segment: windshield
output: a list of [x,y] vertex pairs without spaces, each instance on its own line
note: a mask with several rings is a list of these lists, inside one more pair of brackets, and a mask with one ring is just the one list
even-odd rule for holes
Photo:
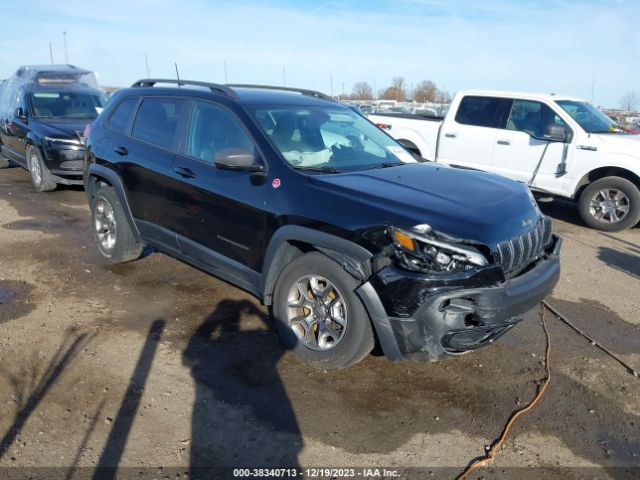
[[34,117],[53,118],[86,119],[92,119],[96,118],[103,108],[106,102],[106,96],[98,94],[73,92],[56,92],[49,91],[45,92],[34,92],[29,95]]
[[599,110],[589,103],[582,101],[571,101],[566,100],[555,102],[566,112],[588,133],[624,133],[624,131],[617,127],[616,123]]
[[412,163],[416,161],[409,152],[360,115],[346,108],[337,107],[280,106],[276,107],[255,109],[251,112],[259,125],[287,161],[296,169],[328,173],[362,170]]

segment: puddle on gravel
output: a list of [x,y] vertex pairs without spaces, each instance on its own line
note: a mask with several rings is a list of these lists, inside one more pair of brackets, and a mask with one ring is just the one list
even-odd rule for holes
[[0,280],[0,323],[4,323],[8,321],[22,317],[35,309],[36,305],[31,300],[30,295],[34,288],[33,286],[25,282],[8,280]]

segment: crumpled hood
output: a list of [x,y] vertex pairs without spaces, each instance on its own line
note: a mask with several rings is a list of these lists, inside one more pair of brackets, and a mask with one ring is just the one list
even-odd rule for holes
[[361,208],[377,209],[380,224],[391,224],[403,228],[409,228],[416,224],[427,223],[435,230],[459,239],[478,242],[494,247],[498,242],[518,236],[534,226],[542,215],[526,186],[503,177],[482,172],[453,168],[431,163],[422,163],[343,174],[309,176],[312,182],[332,191],[337,195],[348,197],[348,201],[359,203]]
[[87,125],[93,121],[89,119],[75,120],[63,120],[61,119],[49,120],[33,119],[30,127],[43,137],[47,136],[49,137],[67,139],[79,140],[78,136],[76,132],[82,133]]

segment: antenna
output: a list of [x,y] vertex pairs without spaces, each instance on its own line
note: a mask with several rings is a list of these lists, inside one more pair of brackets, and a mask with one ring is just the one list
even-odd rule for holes
[[283,82],[283,86],[287,87],[286,86],[286,71],[284,66],[282,66],[282,72]]
[[224,74],[225,84],[228,83],[228,78],[227,65],[226,60],[223,60],[224,70]]
[[150,78],[150,68],[149,68],[147,52],[146,51],[144,52],[145,58],[145,62],[146,72],[147,78]]
[[[180,78],[177,64],[175,61],[174,63],[176,74],[177,79],[180,80]],[[179,83],[178,86],[180,86]]]
[[52,65],[54,64],[54,60],[53,56],[52,45],[51,41],[49,41],[49,46],[50,60]]

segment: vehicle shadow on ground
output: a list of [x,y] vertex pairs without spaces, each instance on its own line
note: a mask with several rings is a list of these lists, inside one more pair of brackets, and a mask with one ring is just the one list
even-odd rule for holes
[[[144,392],[145,386],[165,324],[164,320],[156,320],[151,324],[145,341],[118,412],[115,418],[108,438],[102,452],[93,476],[93,480],[108,480],[117,478],[117,469],[123,453]],[[90,432],[89,430],[85,435],[84,444]],[[71,477],[76,465],[69,472]]]
[[640,256],[631,254],[607,247],[599,247],[598,252],[598,259],[615,269],[625,273],[637,279],[640,279]]
[[577,204],[561,199],[556,198],[549,202],[545,201],[539,201],[537,202],[541,211],[546,215],[558,220],[577,226],[587,228],[585,224],[580,217],[578,210]]
[[297,456],[303,445],[301,434],[291,402],[277,368],[278,363],[286,350],[275,334],[267,316],[250,301],[227,299],[220,302],[214,312],[208,316],[193,335],[184,351],[184,363],[190,367],[195,384],[196,393],[192,416],[192,434],[190,452],[190,478],[210,478],[213,468],[236,467],[248,468],[252,466],[288,468],[297,468]]
[[33,361],[20,366],[18,372],[10,372],[4,366],[0,366],[0,372],[13,388],[17,407],[13,422],[0,441],[0,460],[4,456],[11,445],[18,436],[31,415],[66,368],[91,339],[91,335],[87,333],[76,334],[75,330],[70,330],[67,334],[61,345],[42,372],[39,363],[38,357],[34,356]]

